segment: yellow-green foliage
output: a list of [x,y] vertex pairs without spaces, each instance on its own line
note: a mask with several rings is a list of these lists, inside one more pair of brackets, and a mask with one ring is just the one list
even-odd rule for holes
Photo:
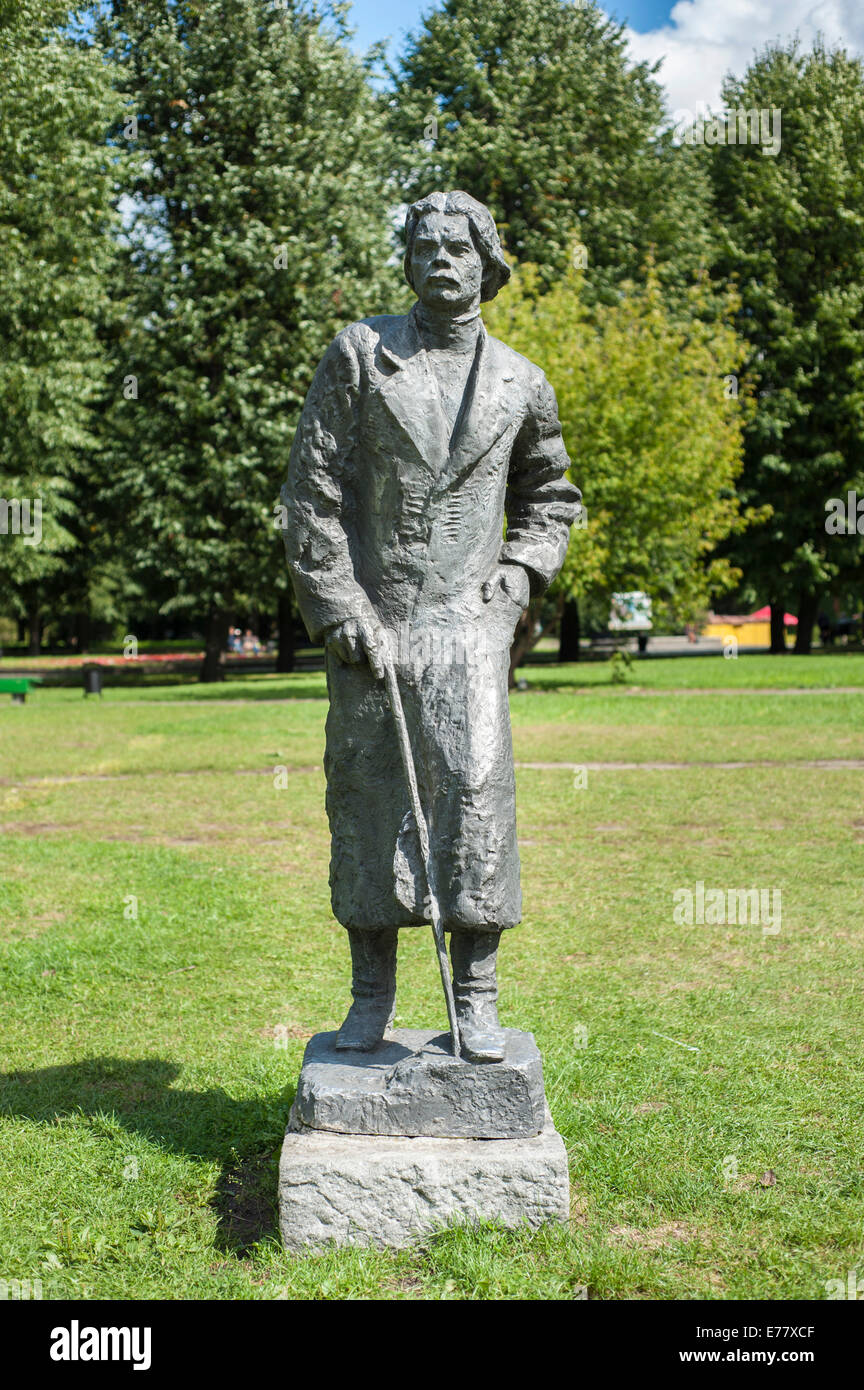
[[710,595],[734,584],[738,572],[713,552],[721,540],[745,524],[734,489],[742,458],[742,423],[750,402],[737,378],[745,348],[727,321],[700,319],[706,287],[696,284],[690,292],[692,315],[685,321],[670,318],[651,267],[643,286],[624,285],[617,304],[588,307],[580,295],[584,274],[573,268],[550,292],[540,295],[537,270],[527,264],[516,270],[509,286],[483,311],[490,330],[543,367],[556,391],[564,435],[585,504],[584,527],[574,529],[559,588],[569,595],[604,597],[615,590],[645,589],[654,599],[655,616],[687,618],[706,606]]

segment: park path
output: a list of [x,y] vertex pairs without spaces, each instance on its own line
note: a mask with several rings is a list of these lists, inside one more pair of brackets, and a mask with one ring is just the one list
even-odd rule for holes
[[[515,760],[517,770],[588,771],[629,771],[633,770],[672,771],[700,768],[729,771],[763,768],[789,769],[864,770],[864,758],[815,758],[811,759],[696,760],[590,761],[586,762]],[[58,776],[0,777],[0,786],[22,786],[31,785],[54,786],[93,782],[111,782],[139,779],[225,775],[226,769],[205,767],[198,769],[135,770],[115,773],[74,774]],[[273,776],[274,766],[227,769],[228,775],[247,776]],[[323,774],[323,764],[280,765],[290,774]]]

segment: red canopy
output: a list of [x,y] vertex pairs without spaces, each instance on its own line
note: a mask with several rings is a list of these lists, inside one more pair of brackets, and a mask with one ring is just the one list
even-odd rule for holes
[[[750,615],[752,620],[766,621],[770,621],[771,610],[768,604]],[[797,617],[788,613],[784,613],[784,626],[798,626],[798,621]]]

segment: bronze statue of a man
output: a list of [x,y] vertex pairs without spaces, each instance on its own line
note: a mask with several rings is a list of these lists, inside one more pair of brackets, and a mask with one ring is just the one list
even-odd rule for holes
[[381,1042],[395,1014],[397,928],[428,923],[428,899],[412,839],[409,794],[383,678],[385,661],[395,666],[425,812],[438,901],[450,944],[456,1012],[463,1055],[473,1061],[496,1062],[504,1057],[504,1034],[497,1017],[496,955],[501,933],[521,921],[514,773],[507,690],[509,651],[516,623],[531,597],[551,583],[563,561],[580,494],[569,480],[555,397],[542,371],[486,332],[479,310],[510,278],[493,219],[482,203],[459,191],[432,194],[409,208],[404,273],[418,300],[407,315],[370,317],[339,332],[320,364],[301,414],[283,491],[287,553],[300,610],[312,640],[325,642],[330,704],[326,732],[327,807],[332,835],[331,882],[333,914],[349,931],[354,1001],[336,1040],[340,1048],[370,1050]]

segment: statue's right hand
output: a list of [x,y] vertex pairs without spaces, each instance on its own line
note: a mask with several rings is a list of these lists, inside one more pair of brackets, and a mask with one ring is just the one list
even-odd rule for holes
[[385,634],[383,629],[371,620],[360,618],[349,618],[329,629],[325,635],[326,648],[345,664],[358,664],[366,658],[376,678],[384,679]]

